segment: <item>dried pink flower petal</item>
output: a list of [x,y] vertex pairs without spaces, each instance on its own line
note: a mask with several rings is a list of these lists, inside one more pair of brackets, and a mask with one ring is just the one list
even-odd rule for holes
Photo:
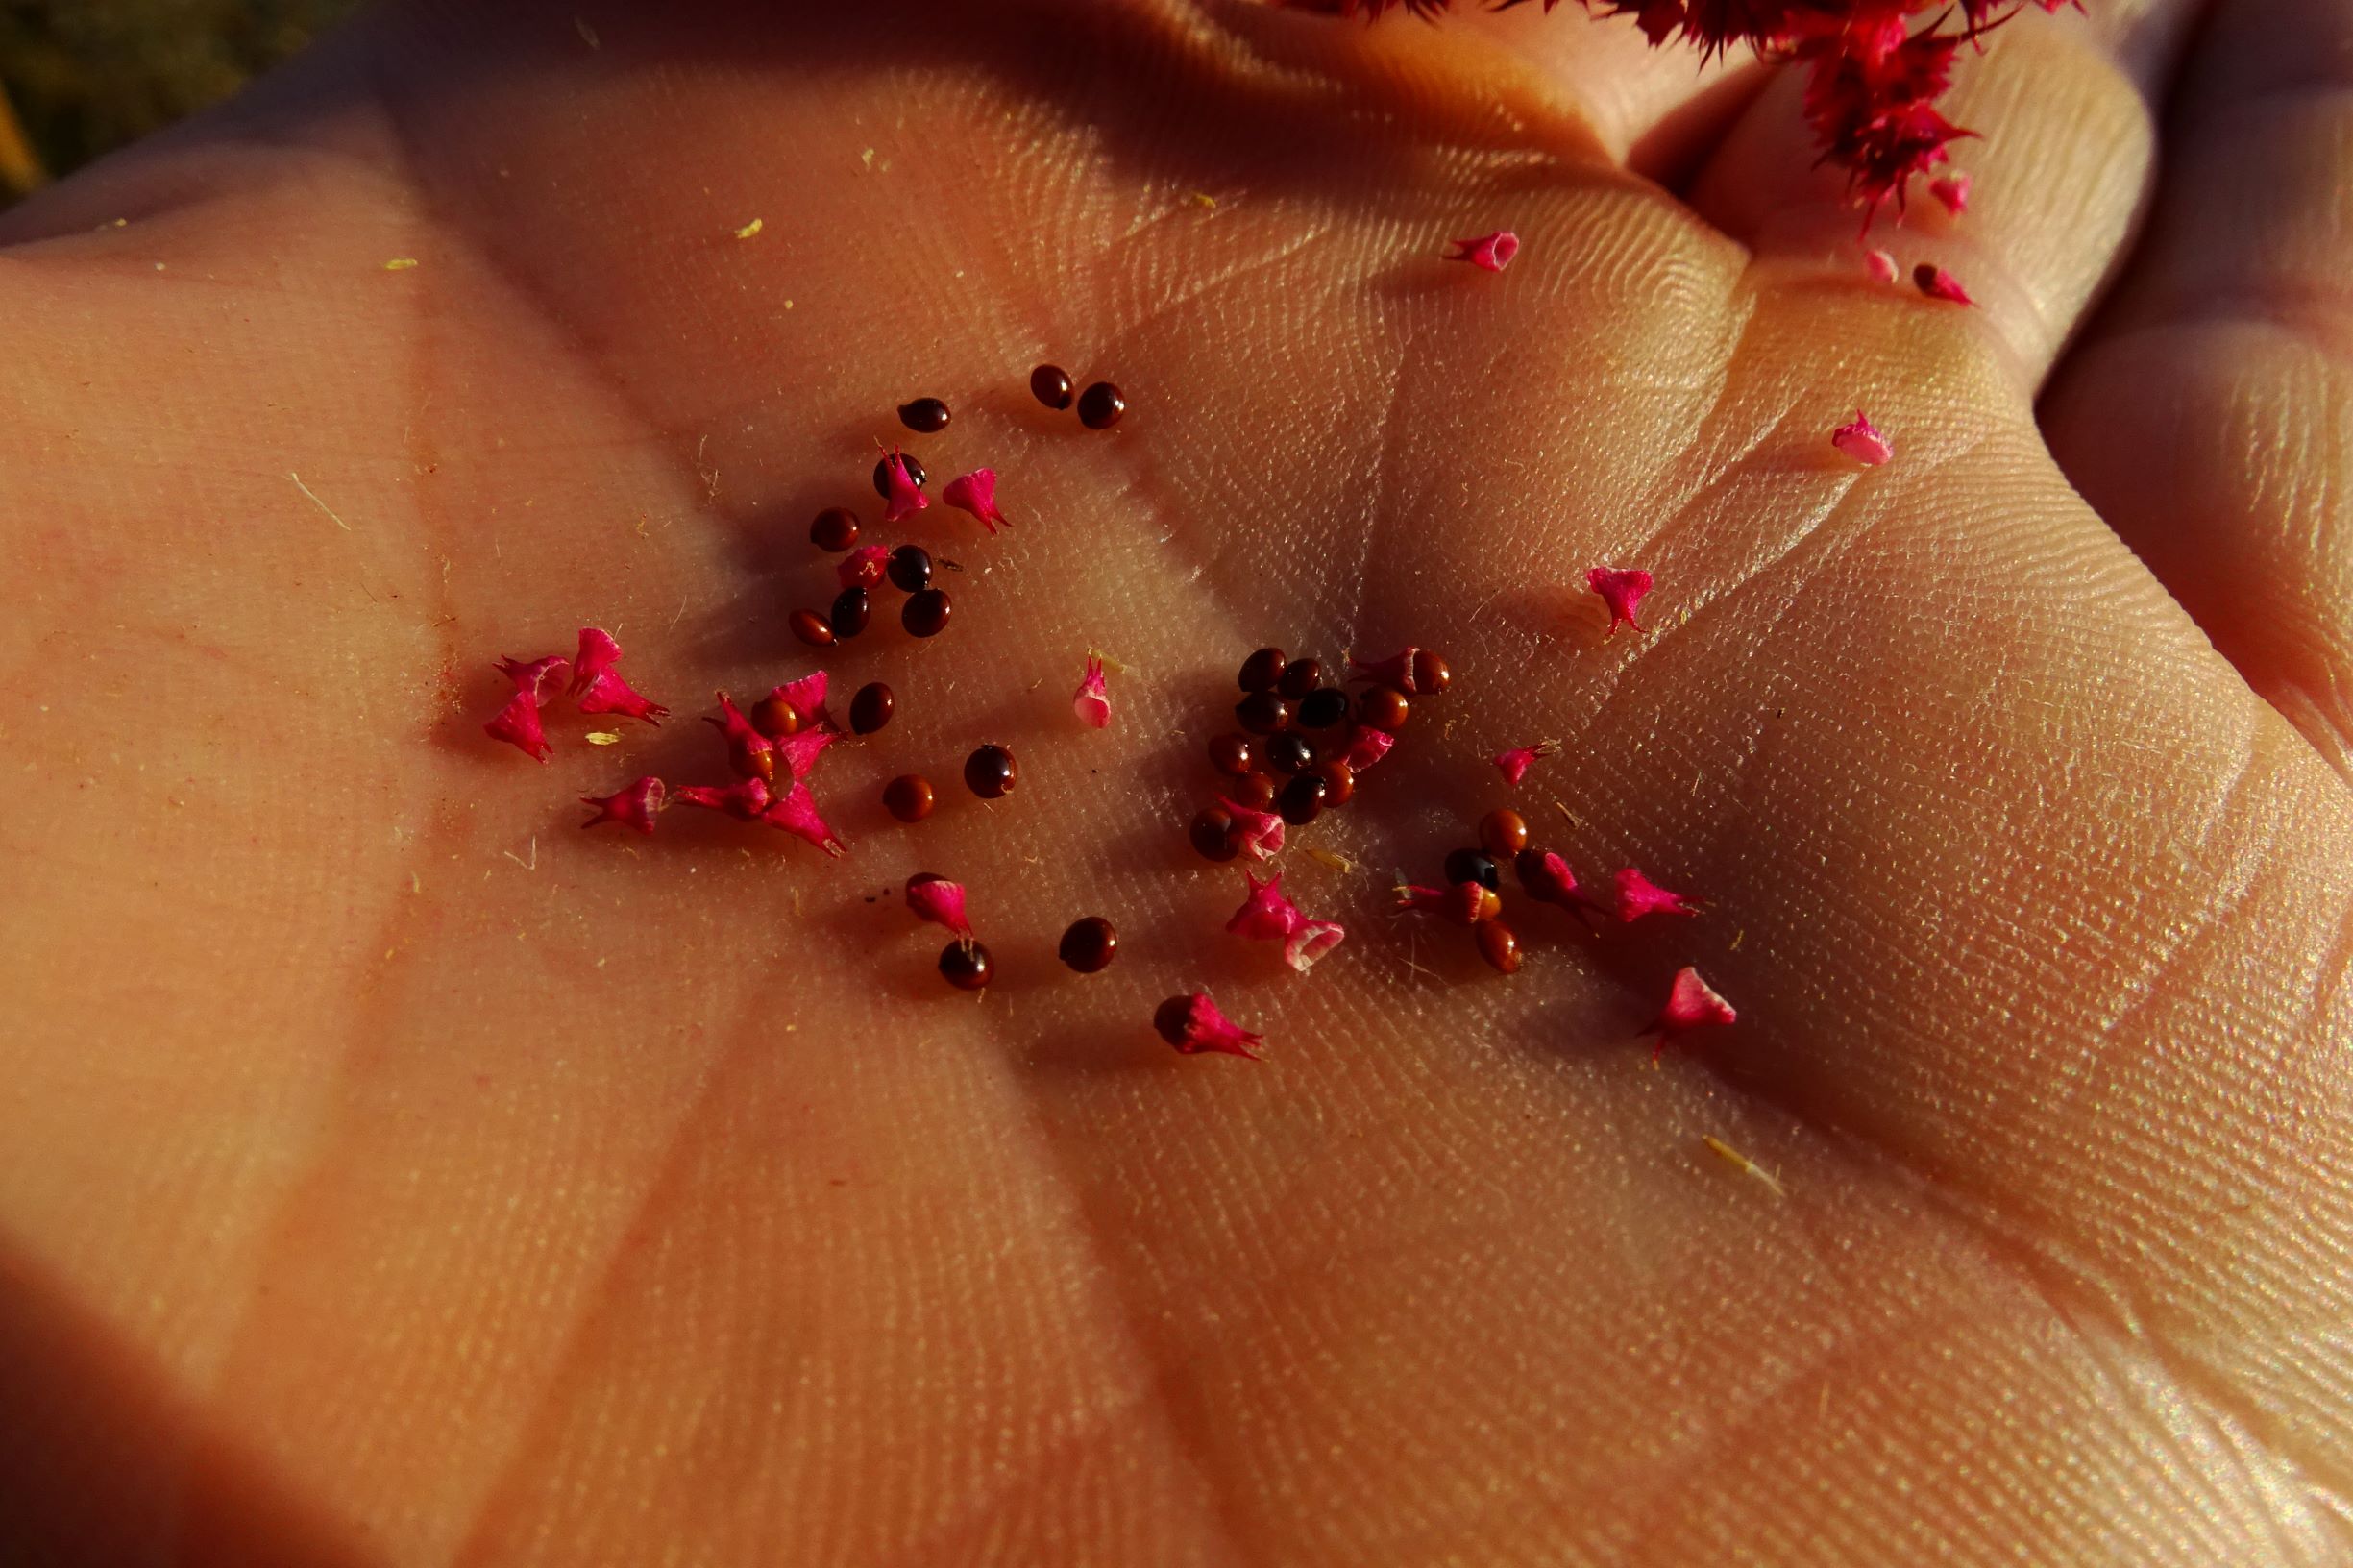
[[790,735],[771,742],[775,756],[783,759],[793,780],[803,780],[812,773],[819,758],[827,747],[843,738],[840,732],[830,727],[805,727]]
[[1572,870],[1561,856],[1553,851],[1523,850],[1514,862],[1521,887],[1532,898],[1572,911],[1590,922],[1599,919],[1605,906],[1581,891]]
[[1500,752],[1492,759],[1509,785],[1519,785],[1533,761],[1554,755],[1560,749],[1558,741],[1545,740]]
[[944,926],[960,939],[972,940],[974,933],[968,917],[966,893],[961,885],[932,873],[922,872],[910,877],[903,888],[906,907],[919,919]]
[[834,857],[839,857],[846,852],[845,845],[818,812],[812,793],[804,783],[795,781],[784,794],[774,798],[759,819],[768,824],[794,834]]
[[1695,968],[1685,967],[1675,974],[1667,1000],[1658,1017],[1641,1032],[1645,1036],[1655,1036],[1654,1061],[1681,1035],[1700,1028],[1732,1024],[1737,1018],[1736,1011],[1701,977]]
[[681,786],[671,791],[671,799],[676,803],[717,810],[742,821],[757,821],[772,802],[772,792],[767,782],[754,775],[725,787]]
[[1686,896],[1654,884],[1637,869],[1630,867],[1617,872],[1614,878],[1617,892],[1617,917],[1624,923],[1654,914],[1697,915],[1701,912]]
[[727,749],[729,766],[740,776],[772,782],[775,775],[775,743],[756,729],[723,691],[716,694],[723,715],[718,718],[705,717],[705,722],[719,728]]
[[1465,925],[1475,926],[1483,919],[1492,918],[1500,911],[1500,901],[1492,891],[1476,882],[1464,882],[1440,889],[1402,883],[1392,890],[1398,898],[1396,909],[1437,913]]
[[1587,573],[1588,584],[1605,601],[1611,615],[1605,637],[1612,635],[1619,625],[1624,624],[1638,631],[1642,630],[1636,619],[1637,606],[1653,586],[1652,575],[1646,570],[1596,567]]
[[968,513],[982,521],[992,537],[1000,525],[1011,526],[997,505],[995,498],[996,477],[992,469],[980,468],[953,478],[944,487],[942,498],[946,504]]
[[1875,281],[1882,283],[1894,283],[1900,275],[1898,263],[1892,254],[1883,249],[1874,249],[1867,252],[1864,260],[1866,271]]
[[[1441,690],[1452,676],[1444,661],[1428,650],[1409,646],[1388,658],[1373,662],[1359,660],[1351,652],[1347,659],[1356,677],[1390,686],[1410,697]],[[1422,674],[1434,677],[1436,683],[1422,679]]]
[[550,656],[527,662],[502,657],[495,666],[514,683],[515,693],[496,715],[482,725],[485,733],[496,739],[514,745],[535,760],[545,762],[552,749],[546,739],[540,713],[572,666],[562,656]]
[[1090,652],[1087,657],[1085,675],[1073,698],[1073,708],[1078,718],[1091,727],[1102,728],[1110,725],[1112,715],[1111,705],[1108,696],[1103,662],[1099,655]]
[[1231,933],[1252,939],[1285,941],[1285,960],[1297,971],[1306,973],[1314,962],[1344,939],[1344,929],[1336,922],[1312,920],[1281,892],[1281,871],[1262,883],[1246,870],[1249,892],[1244,903],[1225,927]]
[[772,688],[771,698],[791,709],[801,725],[830,725],[831,722],[824,706],[828,686],[828,673],[819,669],[807,676]]
[[1868,419],[1863,410],[1857,408],[1854,421],[1835,429],[1829,440],[1835,448],[1861,465],[1868,467],[1883,464],[1893,456],[1892,444]]
[[866,545],[852,550],[837,565],[838,580],[843,588],[872,588],[881,582],[886,573],[890,548],[880,545]]
[[892,448],[885,453],[884,464],[888,495],[884,519],[886,523],[895,523],[930,505],[929,500],[912,478],[899,449]]
[[670,711],[667,707],[650,700],[632,689],[615,668],[623,652],[617,641],[600,627],[582,627],[578,634],[578,646],[569,688],[581,714],[614,713],[654,723]]
[[1972,176],[1964,172],[1953,172],[1932,179],[1928,184],[1928,192],[1955,217],[1967,211],[1973,183]]
[[1395,735],[1391,732],[1360,724],[1352,727],[1348,740],[1344,760],[1353,772],[1360,772],[1382,760],[1395,744]]
[[528,697],[534,706],[544,708],[555,694],[571,666],[570,661],[557,654],[527,662],[503,657],[497,661],[496,668],[510,679],[518,693]]
[[1914,268],[1913,280],[1918,290],[1927,297],[1966,306],[1973,305],[1973,300],[1956,279],[1943,268],[1924,262]]
[[612,822],[632,828],[642,834],[652,834],[655,829],[655,817],[668,805],[668,791],[663,779],[647,774],[624,790],[604,797],[580,797],[583,804],[598,808],[598,813],[582,825],[586,828]]
[[1281,816],[1246,806],[1220,796],[1220,803],[1229,813],[1241,846],[1261,861],[1270,859],[1284,847],[1285,824]]
[[1168,998],[1156,1012],[1153,1023],[1157,1032],[1182,1054],[1218,1053],[1259,1060],[1257,1049],[1262,1042],[1262,1035],[1238,1028],[1220,1012],[1205,992]]
[[1515,257],[1521,243],[1516,233],[1507,230],[1500,230],[1473,238],[1452,240],[1444,259],[1465,261],[1490,273],[1500,273]]

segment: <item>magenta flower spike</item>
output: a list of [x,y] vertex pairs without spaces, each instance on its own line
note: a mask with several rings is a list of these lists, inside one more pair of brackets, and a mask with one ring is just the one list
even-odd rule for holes
[[1473,238],[1452,240],[1444,259],[1463,261],[1491,273],[1499,273],[1511,262],[1520,248],[1520,240],[1514,232],[1500,230]]
[[1105,728],[1111,723],[1112,711],[1107,690],[1103,662],[1098,655],[1090,652],[1087,657],[1084,678],[1074,694],[1073,708],[1078,718],[1092,728]]
[[600,627],[581,627],[569,689],[583,715],[612,713],[656,724],[669,709],[639,695],[615,668],[623,653],[619,643]]
[[650,835],[655,831],[655,818],[668,805],[668,792],[663,779],[647,774],[624,790],[604,797],[580,797],[583,804],[597,808],[597,814],[582,825],[586,829],[609,822],[628,827],[642,834]]
[[1609,625],[1605,634],[1605,640],[1622,624],[1641,632],[1636,614],[1640,601],[1652,590],[1653,578],[1648,570],[1597,567],[1587,573],[1588,584],[1604,600],[1610,614]]
[[942,499],[946,504],[968,513],[983,523],[993,537],[999,526],[1011,526],[995,502],[996,477],[992,469],[980,468],[953,478],[943,488]]

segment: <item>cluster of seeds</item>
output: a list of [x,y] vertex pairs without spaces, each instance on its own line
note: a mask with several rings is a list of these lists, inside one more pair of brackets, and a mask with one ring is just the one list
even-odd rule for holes
[[1072,378],[1061,367],[1050,363],[1038,365],[1031,374],[1029,385],[1034,397],[1048,409],[1066,412],[1075,403],[1082,424],[1091,429],[1107,429],[1119,423],[1128,408],[1124,396],[1116,385],[1107,380],[1097,380],[1074,395]]

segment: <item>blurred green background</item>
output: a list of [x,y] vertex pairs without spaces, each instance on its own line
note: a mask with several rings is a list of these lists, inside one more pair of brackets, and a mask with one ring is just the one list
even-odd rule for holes
[[7,206],[32,188],[232,93],[245,81],[285,58],[356,8],[357,0],[0,0],[0,206]]

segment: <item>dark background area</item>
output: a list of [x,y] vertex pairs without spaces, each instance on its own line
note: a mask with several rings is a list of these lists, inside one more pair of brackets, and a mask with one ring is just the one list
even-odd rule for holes
[[246,81],[298,51],[354,9],[359,0],[0,0],[0,208],[11,204],[35,187],[233,93]]

